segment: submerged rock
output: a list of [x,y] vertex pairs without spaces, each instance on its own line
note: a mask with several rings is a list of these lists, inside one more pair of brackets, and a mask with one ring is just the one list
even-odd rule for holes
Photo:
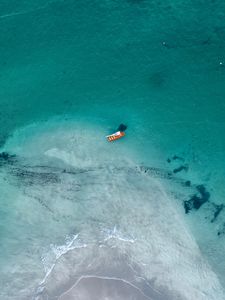
[[189,200],[185,201],[184,202],[185,213],[187,214],[189,211],[193,209],[198,210],[203,204],[209,200],[210,196],[210,194],[206,189],[204,185],[198,185],[196,188],[198,193],[192,196],[191,197]]
[[187,171],[188,170],[188,166],[187,165],[183,165],[179,167],[174,169],[173,172],[174,173],[176,174],[177,173],[182,171],[183,170]]
[[191,185],[191,181],[190,180],[186,180],[188,181],[185,181],[184,185],[188,187],[192,186]]

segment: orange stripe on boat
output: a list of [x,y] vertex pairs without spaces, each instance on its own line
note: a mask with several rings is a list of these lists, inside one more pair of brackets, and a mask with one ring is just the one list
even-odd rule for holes
[[125,132],[119,131],[111,135],[106,136],[106,137],[110,143],[111,142],[121,138],[125,135]]

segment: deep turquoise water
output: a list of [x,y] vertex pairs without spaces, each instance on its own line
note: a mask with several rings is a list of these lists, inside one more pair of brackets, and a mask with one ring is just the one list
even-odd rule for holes
[[[79,299],[94,300],[95,291],[88,297],[79,283],[68,293],[59,296],[74,285],[81,276],[99,276],[102,280],[119,278],[135,285],[149,299],[225,299],[225,262],[223,256],[225,248],[225,141],[224,137],[225,127],[225,4],[221,1],[174,1],[121,0],[87,1],[10,1],[0,0],[0,7],[0,130],[1,150],[15,156],[0,156],[0,181],[1,186],[0,205],[1,273],[0,277],[1,299]],[[113,144],[106,143],[105,136],[115,130],[121,122],[128,125],[126,138]],[[129,295],[120,295],[121,299],[140,298],[132,289]],[[91,285],[87,278],[86,293]],[[95,299],[104,299],[102,292]],[[108,285],[103,281],[102,286],[109,290]],[[119,285],[117,293],[121,293],[123,288]]]

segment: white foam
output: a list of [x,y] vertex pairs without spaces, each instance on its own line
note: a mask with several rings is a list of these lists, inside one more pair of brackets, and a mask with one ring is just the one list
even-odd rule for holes
[[77,234],[70,237],[68,235],[65,239],[65,243],[63,245],[59,245],[51,244],[49,248],[51,248],[48,250],[44,252],[41,258],[41,260],[45,271],[45,275],[43,279],[40,283],[37,289],[36,293],[37,295],[41,293],[44,289],[44,285],[48,277],[51,273],[55,266],[58,260],[64,255],[70,251],[74,250],[75,249],[83,248],[87,247],[87,245],[80,242],[78,238],[79,234]]
[[104,239],[104,243],[105,242],[111,239],[116,239],[120,241],[132,243],[136,242],[135,241],[135,239],[131,237],[129,237],[123,233],[118,230],[117,229],[116,225],[112,228],[114,229],[104,229],[102,230],[103,232],[106,236]]

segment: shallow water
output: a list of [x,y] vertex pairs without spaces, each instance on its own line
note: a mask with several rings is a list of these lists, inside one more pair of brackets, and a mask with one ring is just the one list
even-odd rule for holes
[[[225,4],[221,1],[138,1],[134,0],[114,1],[38,1],[0,1],[0,42],[1,68],[0,81],[1,151],[9,154],[0,155],[1,274],[0,287],[2,299],[127,299],[225,299],[225,262],[223,256],[225,248],[225,189],[225,142],[224,138],[225,122],[224,82],[225,76],[224,38],[225,32]],[[121,122],[128,125],[125,138],[113,143],[106,143],[105,136],[115,130]]]

